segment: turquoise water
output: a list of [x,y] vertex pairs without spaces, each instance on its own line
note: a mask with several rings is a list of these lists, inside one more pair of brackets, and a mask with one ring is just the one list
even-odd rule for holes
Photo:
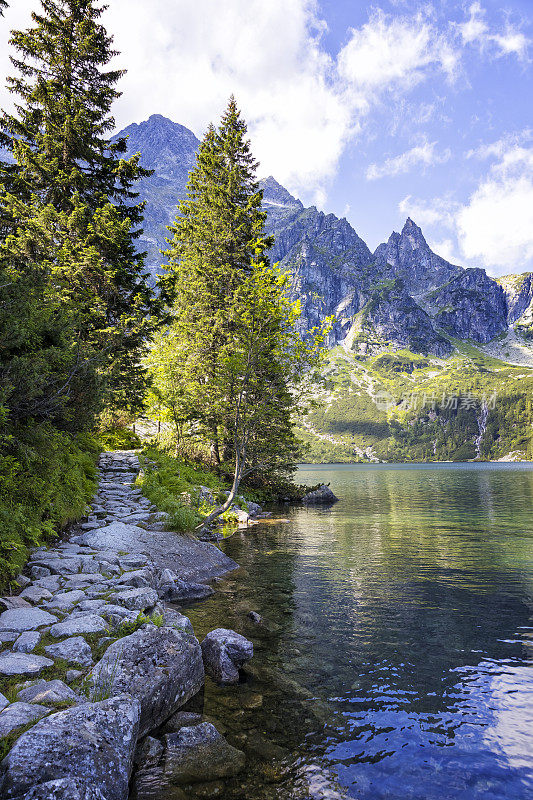
[[[227,539],[221,547],[242,566],[218,584],[219,591],[209,600],[188,610],[198,636],[217,626],[231,627],[254,640],[255,655],[245,680],[239,687],[222,689],[207,682],[203,712],[218,724],[230,742],[247,752],[247,771],[223,786],[224,796],[263,798],[345,798],[409,800],[531,800],[533,792],[533,465],[327,465],[302,468],[296,478],[307,483],[329,482],[341,501],[329,509],[284,508],[275,513],[286,518],[254,526]],[[264,626],[256,627],[246,616],[251,609],[264,616]],[[204,786],[193,790],[208,797],[216,788]]]

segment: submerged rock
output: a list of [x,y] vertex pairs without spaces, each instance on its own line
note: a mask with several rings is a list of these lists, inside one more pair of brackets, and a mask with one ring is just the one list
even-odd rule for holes
[[103,684],[112,694],[127,693],[139,700],[141,708],[139,735],[143,736],[160,725],[200,690],[204,682],[204,672],[201,650],[197,640],[191,634],[171,628],[148,626],[118,640],[111,645],[91,673],[94,695]]
[[183,728],[178,732],[165,735],[164,773],[166,778],[173,783],[180,784],[210,781],[236,775],[245,767],[245,756],[243,752],[231,746],[221,735],[211,723],[204,722],[198,725]]
[[19,738],[0,766],[0,795],[4,798],[18,798],[41,784],[62,779],[78,779],[94,790],[99,790],[106,800],[126,800],[138,732],[139,706],[137,701],[126,695],[95,703],[88,703],[53,714],[37,723],[34,727]]
[[207,634],[201,645],[204,663],[207,674],[218,683],[234,684],[239,682],[239,669],[253,657],[253,643],[234,631],[228,629],[218,628]]
[[302,502],[305,504],[331,504],[338,501],[338,499],[327,485],[322,485],[317,489],[308,493],[303,497]]

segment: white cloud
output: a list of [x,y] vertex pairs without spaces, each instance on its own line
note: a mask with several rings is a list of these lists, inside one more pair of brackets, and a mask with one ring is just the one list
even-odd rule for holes
[[455,76],[460,56],[445,34],[441,34],[422,12],[410,17],[391,17],[378,10],[373,13],[368,22],[359,29],[352,29],[349,42],[340,52],[338,62],[340,75],[353,86],[362,90],[390,88],[411,88],[426,77],[429,70],[440,70],[450,77]]
[[415,146],[409,150],[395,157],[386,159],[384,163],[380,165],[376,164],[369,165],[366,174],[367,180],[373,180],[385,177],[392,177],[407,173],[414,167],[421,166],[426,167],[446,162],[451,156],[451,151],[447,149],[441,153],[436,151],[437,142],[431,142],[424,141],[422,144]]
[[469,6],[469,17],[464,23],[460,23],[456,26],[464,45],[476,45],[482,50],[488,51],[499,57],[506,55],[515,55],[522,60],[526,58],[530,41],[518,28],[507,21],[502,30],[491,31],[486,19],[486,11],[482,8],[481,3],[476,0]]
[[[533,147],[518,144],[532,138],[529,131],[503,138],[492,144],[483,146],[472,152],[480,157],[494,159],[492,164],[466,202],[461,203],[449,197],[423,201],[407,196],[399,204],[400,212],[413,218],[419,224],[428,226],[434,235],[434,250],[450,260],[485,267],[491,274],[500,275],[509,272],[522,272],[533,267]],[[447,234],[441,240],[437,239],[445,230]],[[455,251],[460,253],[460,259],[453,255]]]
[[533,148],[515,146],[507,150],[493,167],[457,215],[457,231],[462,251],[467,258],[480,260],[489,269],[508,269],[522,271],[533,258]]
[[[147,118],[151,113],[161,113],[202,135],[209,122],[218,120],[230,94],[234,93],[249,125],[254,153],[261,163],[260,174],[273,174],[292,191],[323,205],[329,180],[334,176],[347,143],[357,138],[373,108],[384,102],[392,91],[396,101],[408,96],[412,88],[437,76],[453,81],[461,71],[464,49],[490,40],[494,52],[523,54],[522,33],[509,27],[499,30],[490,30],[479,3],[471,5],[468,17],[459,29],[450,23],[438,24],[429,2],[421,12],[405,15],[373,11],[363,26],[349,30],[348,40],[335,57],[326,52],[323,37],[326,27],[316,0],[176,0],[112,0],[103,18],[120,54],[116,63],[129,69],[120,85],[123,95],[114,107],[118,127]],[[14,0],[5,17],[3,30],[28,26],[30,10],[37,7],[37,0]],[[422,144],[411,153],[411,164],[428,164],[432,144]],[[4,75],[12,73],[5,44],[8,35],[0,32],[0,66]],[[12,97],[0,89],[0,105],[12,108]],[[390,159],[389,169],[403,171],[406,161]],[[420,120],[412,124],[422,124],[434,111],[430,102]]]
[[416,223],[423,227],[426,226],[443,228],[448,229],[454,229],[455,225],[455,216],[461,206],[458,202],[449,197],[443,198],[436,198],[430,201],[422,201],[414,199],[411,195],[407,195],[399,204],[399,210],[402,215],[411,217]]

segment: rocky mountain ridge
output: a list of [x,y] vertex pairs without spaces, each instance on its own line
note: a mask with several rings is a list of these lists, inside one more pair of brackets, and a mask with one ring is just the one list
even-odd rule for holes
[[[512,328],[525,336],[533,334],[533,281],[531,273],[494,280],[481,269],[467,269],[451,264],[431,250],[418,226],[409,217],[401,232],[394,232],[373,253],[347,220],[311,207],[306,208],[271,176],[261,181],[268,218],[267,229],[276,239],[269,257],[292,274],[292,295],[301,301],[303,329],[321,324],[326,317],[334,318],[328,344],[332,346],[341,343],[356,354],[367,355],[389,349],[406,348],[425,355],[448,356],[454,348],[450,338],[467,339],[484,345]],[[139,184],[140,196],[146,203],[144,232],[139,245],[148,252],[147,264],[155,275],[164,259],[158,251],[166,248],[166,227],[175,216],[177,203],[184,196],[188,172],[192,166],[199,141],[190,130],[159,115],[153,115],[147,121],[129,126],[120,135],[128,135],[128,154],[141,152],[143,165],[154,170],[154,174]]]

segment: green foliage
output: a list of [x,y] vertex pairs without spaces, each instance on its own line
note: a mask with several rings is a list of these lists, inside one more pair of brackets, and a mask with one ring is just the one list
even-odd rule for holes
[[105,429],[98,432],[97,437],[98,442],[102,450],[122,450],[137,449],[141,447],[142,443],[140,439],[133,431],[126,427],[122,426],[117,426]]
[[[171,326],[157,337],[148,361],[153,381],[154,411],[157,407],[160,419],[173,423],[178,453],[182,437],[193,434],[208,445],[214,463],[232,467],[233,479],[229,497],[206,521],[228,510],[243,478],[251,473],[289,475],[294,471],[299,447],[293,429],[293,415],[302,402],[302,376],[318,362],[323,336],[311,334],[304,342],[296,329],[301,310],[289,300],[289,278],[270,266],[265,253],[273,242],[262,234],[266,215],[261,208],[262,195],[255,178],[256,165],[252,157],[244,123],[232,97],[219,129],[210,128],[198,151],[196,164],[190,175],[187,198],[181,205],[174,225],[165,285],[173,287],[174,301]],[[170,511],[183,525],[183,509],[175,508]]]
[[55,430],[50,424],[17,429],[9,443],[5,443],[0,454],[0,584],[5,586],[21,568],[27,557],[28,547],[38,545],[51,536],[68,523],[84,515],[86,506],[96,489],[96,461],[98,450],[95,442],[86,435],[73,437]]

